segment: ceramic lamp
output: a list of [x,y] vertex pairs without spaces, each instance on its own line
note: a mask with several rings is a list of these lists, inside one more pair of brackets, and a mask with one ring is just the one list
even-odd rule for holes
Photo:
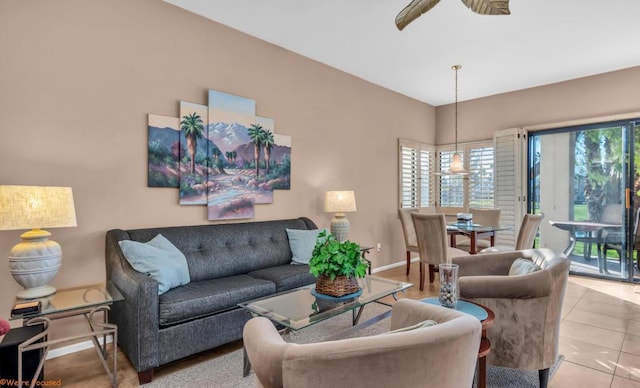
[[77,225],[72,192],[71,188],[61,187],[19,186],[0,186],[0,230],[9,230],[32,229],[21,236],[22,241],[13,247],[10,253],[9,262],[10,271],[13,277],[25,289],[17,294],[18,298],[26,299],[41,298],[55,293],[56,289],[48,284],[56,275],[61,266],[62,258],[62,249],[58,243],[48,239],[52,234],[39,228],[73,227]]
[[345,241],[348,237],[350,226],[349,222],[344,213],[347,212],[356,212],[356,207],[355,196],[353,191],[329,191],[325,193],[324,211],[326,212],[335,213],[330,225],[330,233],[335,236],[338,241]]

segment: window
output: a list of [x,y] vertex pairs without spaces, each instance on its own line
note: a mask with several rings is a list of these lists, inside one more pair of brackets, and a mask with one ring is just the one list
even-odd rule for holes
[[399,190],[400,208],[416,208],[433,206],[433,184],[435,151],[433,146],[403,139],[399,139],[399,167],[400,181]]
[[448,171],[455,151],[452,145],[438,147],[399,138],[399,208],[446,207],[464,208],[468,207],[489,208],[495,207],[494,194],[494,148],[493,141],[463,144],[459,148],[462,161],[470,175],[436,175],[435,171]]
[[[468,207],[483,208],[494,208],[494,148],[492,142],[481,142],[479,143],[469,143],[460,147],[458,151],[465,167],[469,172],[468,176],[458,175],[439,175],[438,184],[438,207],[455,207],[464,208]],[[444,172],[448,171],[456,149],[451,146],[438,147],[438,171]]]

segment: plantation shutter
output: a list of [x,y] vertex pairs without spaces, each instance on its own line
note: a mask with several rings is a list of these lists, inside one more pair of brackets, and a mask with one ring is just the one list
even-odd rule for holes
[[472,145],[467,148],[467,152],[469,156],[468,171],[469,169],[469,208],[494,208],[495,204],[494,199],[494,151],[493,144],[489,145]]
[[495,202],[495,207],[501,210],[500,225],[505,226],[513,226],[513,229],[498,232],[495,240],[497,245],[515,246],[516,237],[523,217],[526,210],[526,200],[523,179],[524,153],[526,149],[524,132],[518,128],[496,131],[494,135],[494,150],[495,186],[494,194]]
[[399,139],[399,174],[400,178],[399,187],[399,204],[400,208],[416,208],[433,206],[433,182],[434,160],[434,151],[433,146],[428,145],[403,139]]

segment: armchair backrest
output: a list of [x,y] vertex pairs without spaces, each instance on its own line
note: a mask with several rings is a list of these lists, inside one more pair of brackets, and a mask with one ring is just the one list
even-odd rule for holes
[[[453,310],[408,299],[401,299],[392,307],[391,329],[409,326],[430,318],[438,323],[434,326],[394,333],[308,344],[285,343],[271,322],[265,318],[253,318],[245,325],[244,334],[245,348],[261,386],[269,388],[292,387],[304,387],[309,388],[333,386],[370,387],[376,386],[411,387],[470,387],[472,383],[480,340],[481,328],[480,322],[472,316]],[[455,364],[456,373],[441,373]]]
[[532,249],[534,242],[538,229],[544,217],[544,214],[525,214],[517,236],[515,250]]
[[420,260],[429,264],[435,265],[446,263],[448,251],[446,224],[445,215],[440,213],[430,214],[425,214],[411,213],[412,220],[414,225],[417,239]]

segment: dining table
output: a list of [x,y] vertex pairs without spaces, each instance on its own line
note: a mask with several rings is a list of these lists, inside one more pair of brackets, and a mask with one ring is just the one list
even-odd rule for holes
[[482,238],[489,237],[490,242],[490,246],[495,246],[495,237],[497,232],[501,230],[508,230],[512,227],[508,227],[496,225],[484,225],[471,222],[451,222],[447,224],[447,233],[450,237],[450,246],[454,248],[456,247],[456,235],[463,235],[469,237],[470,241],[470,248],[469,253],[474,254],[478,253],[477,248],[477,239]]

